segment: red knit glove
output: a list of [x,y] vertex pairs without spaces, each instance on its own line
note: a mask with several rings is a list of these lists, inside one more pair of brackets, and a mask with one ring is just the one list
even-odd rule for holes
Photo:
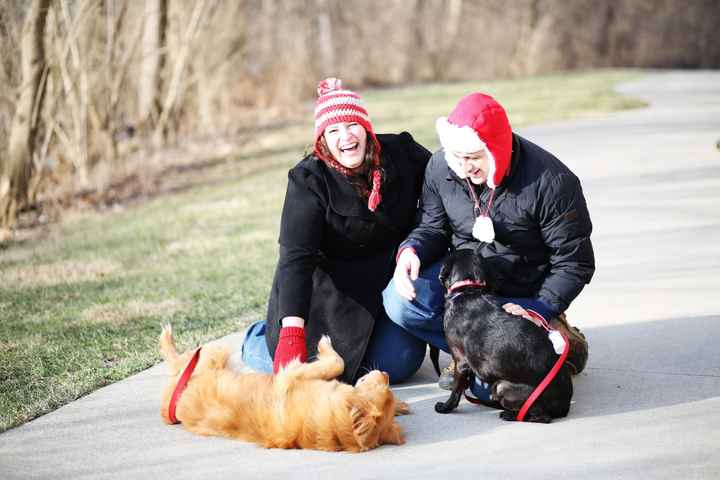
[[280,367],[284,366],[295,358],[299,358],[301,362],[305,362],[307,358],[307,350],[305,340],[305,332],[303,327],[283,327],[280,331],[279,339],[274,356],[273,368],[273,372],[277,373]]

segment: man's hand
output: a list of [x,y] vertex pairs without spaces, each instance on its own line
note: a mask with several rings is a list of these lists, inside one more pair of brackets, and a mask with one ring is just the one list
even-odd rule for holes
[[394,282],[397,293],[408,300],[414,300],[416,293],[413,285],[413,281],[417,280],[420,268],[420,260],[416,254],[414,249],[410,248],[404,248],[401,252],[398,258],[396,267],[394,273]]
[[531,315],[526,309],[519,305],[512,303],[506,303],[501,307],[507,312],[514,315],[521,316],[526,319],[529,320],[538,326],[543,327],[539,320]]

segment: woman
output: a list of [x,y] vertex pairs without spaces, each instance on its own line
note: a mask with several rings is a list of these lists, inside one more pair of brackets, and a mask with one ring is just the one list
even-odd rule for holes
[[314,152],[290,170],[280,229],[280,256],[271,291],[266,321],[255,323],[248,329],[243,347],[243,363],[255,370],[269,372],[298,357],[303,361],[314,357],[318,341],[323,334],[329,335],[335,348],[345,361],[345,370],[340,379],[352,383],[364,369],[376,368],[389,372],[392,383],[402,381],[416,372],[424,359],[426,344],[392,323],[383,310],[381,293],[393,274],[397,247],[414,226],[424,170],[431,153],[414,141],[409,133],[376,135],[362,101],[356,93],[341,88],[341,80],[330,78],[319,83],[315,114]]

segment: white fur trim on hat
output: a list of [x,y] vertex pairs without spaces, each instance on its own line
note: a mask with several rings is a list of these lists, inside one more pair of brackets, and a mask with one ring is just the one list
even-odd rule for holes
[[439,117],[436,122],[436,128],[441,145],[445,152],[445,158],[449,166],[461,179],[465,179],[468,175],[464,172],[462,161],[455,156],[454,152],[468,153],[472,153],[484,150],[488,158],[489,164],[489,170],[486,184],[491,188],[496,188],[494,181],[494,177],[496,169],[496,165],[494,155],[472,127],[466,125],[461,127],[448,122],[447,117]]
[[461,127],[448,122],[447,117],[439,117],[436,122],[436,128],[439,138],[441,144],[445,150],[449,150],[466,153],[476,152],[485,149],[486,145],[479,137],[476,131],[471,127],[466,125]]

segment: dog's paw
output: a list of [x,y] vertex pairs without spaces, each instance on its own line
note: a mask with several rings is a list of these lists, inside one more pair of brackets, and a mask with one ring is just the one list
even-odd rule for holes
[[295,357],[288,362],[283,366],[279,370],[287,372],[291,371],[296,370],[305,364],[301,361],[299,357]]
[[436,403],[434,408],[436,412],[442,414],[446,414],[452,412],[456,406],[452,406],[451,402],[449,401],[447,402],[438,402]]
[[516,421],[517,417],[517,412],[512,411],[508,410],[503,410],[499,415],[500,418],[506,421]]
[[162,324],[161,329],[161,335],[166,336],[172,336],[172,326],[169,322],[167,323]]
[[318,354],[326,353],[329,352],[333,352],[334,354],[334,350],[332,346],[332,342],[329,336],[327,335],[323,335],[320,340],[318,344]]
[[162,326],[162,329],[159,337],[159,341],[161,348],[174,344],[173,339],[173,335],[171,323],[167,323]]
[[410,413],[410,406],[406,402],[398,400],[395,405],[395,415],[405,415]]
[[543,413],[544,414],[529,414],[524,420],[525,422],[538,423],[548,424],[552,422],[552,417],[548,415]]

